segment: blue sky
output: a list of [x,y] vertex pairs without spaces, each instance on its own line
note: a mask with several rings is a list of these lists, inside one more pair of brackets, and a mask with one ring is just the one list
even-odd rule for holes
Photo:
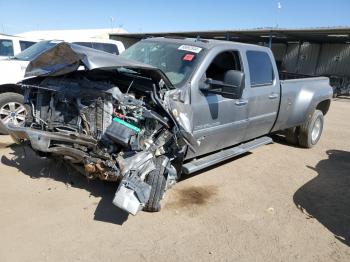
[[[169,1],[153,0],[118,1],[102,0],[98,1],[66,0],[53,1],[49,0],[44,1],[32,0],[28,1],[0,0],[0,32],[11,34],[34,30],[67,29],[100,28],[111,28],[111,17],[114,17],[113,27],[121,26],[129,32],[148,32],[171,31],[206,30],[248,28],[279,26],[285,28],[298,27],[296,28],[309,27],[346,26],[350,26],[350,0],[313,0],[283,0],[279,1],[271,0],[238,0],[195,1],[173,0]],[[277,8],[279,2],[283,5],[281,9]]]

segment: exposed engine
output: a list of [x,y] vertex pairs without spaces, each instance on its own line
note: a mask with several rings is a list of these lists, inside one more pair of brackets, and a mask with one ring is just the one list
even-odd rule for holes
[[98,178],[111,181],[122,180],[113,203],[132,214],[134,214],[146,205],[152,186],[144,182],[147,175],[153,170],[157,168],[155,159],[159,156],[163,157],[162,165],[167,174],[167,188],[176,181],[176,171],[170,162],[177,157],[179,150],[183,145],[178,137],[176,124],[171,120],[171,116],[162,107],[160,96],[162,92],[155,92],[155,86],[148,81],[135,79],[119,82],[120,88],[108,78],[95,79],[91,80],[83,74],[76,73],[70,76],[39,78],[25,83],[25,102],[28,112],[24,128],[16,128],[12,135],[18,140],[24,139],[29,140],[32,148],[42,155],[62,158],[89,178]]

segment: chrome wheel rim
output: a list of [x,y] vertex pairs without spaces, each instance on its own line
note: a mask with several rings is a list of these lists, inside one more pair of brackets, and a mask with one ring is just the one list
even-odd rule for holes
[[315,143],[319,137],[321,131],[322,125],[320,118],[317,118],[314,124],[311,135],[312,143]]
[[4,104],[0,109],[0,119],[1,121],[5,126],[11,123],[17,126],[20,126],[24,124],[25,119],[27,112],[27,111],[23,104],[15,102],[11,102]]

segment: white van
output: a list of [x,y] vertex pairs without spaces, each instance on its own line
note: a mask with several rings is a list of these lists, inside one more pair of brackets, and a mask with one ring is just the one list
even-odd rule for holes
[[[7,124],[11,122],[16,125],[23,125],[27,111],[23,105],[23,91],[16,83],[24,79],[25,72],[30,60],[36,57],[44,51],[62,41],[63,40],[48,40],[46,41],[41,41],[31,46],[31,47],[16,55],[10,55],[10,58],[0,60],[0,134],[7,134],[6,127],[2,124]],[[120,41],[100,39],[80,39],[75,41],[72,39],[65,39],[66,42],[72,43],[96,49],[117,55],[125,50],[124,45]]]
[[36,43],[38,40],[29,39],[21,37],[2,34],[0,34],[0,60],[15,56],[24,50]]

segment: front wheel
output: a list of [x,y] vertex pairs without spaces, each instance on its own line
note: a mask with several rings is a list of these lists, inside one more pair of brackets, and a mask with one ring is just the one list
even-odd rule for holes
[[305,121],[305,123],[300,126],[300,131],[298,139],[299,139],[299,145],[306,148],[310,148],[317,144],[321,136],[323,129],[324,122],[324,118],[323,113],[319,110],[315,110],[313,114],[309,119]]
[[24,99],[22,95],[17,93],[8,92],[6,93],[1,93],[0,96],[0,134],[8,134],[6,126],[10,123],[11,123],[17,126],[23,126],[24,124],[25,118],[27,114],[27,110],[23,104]]
[[156,212],[160,211],[161,207],[161,203],[160,202],[163,197],[166,187],[166,178],[164,174],[165,172],[164,168],[162,165],[162,163],[164,159],[163,157],[158,157],[155,161],[155,163],[156,169],[152,171],[147,175],[146,179],[146,183],[150,185],[151,189],[150,196],[148,201],[143,209],[145,211],[152,212]]

